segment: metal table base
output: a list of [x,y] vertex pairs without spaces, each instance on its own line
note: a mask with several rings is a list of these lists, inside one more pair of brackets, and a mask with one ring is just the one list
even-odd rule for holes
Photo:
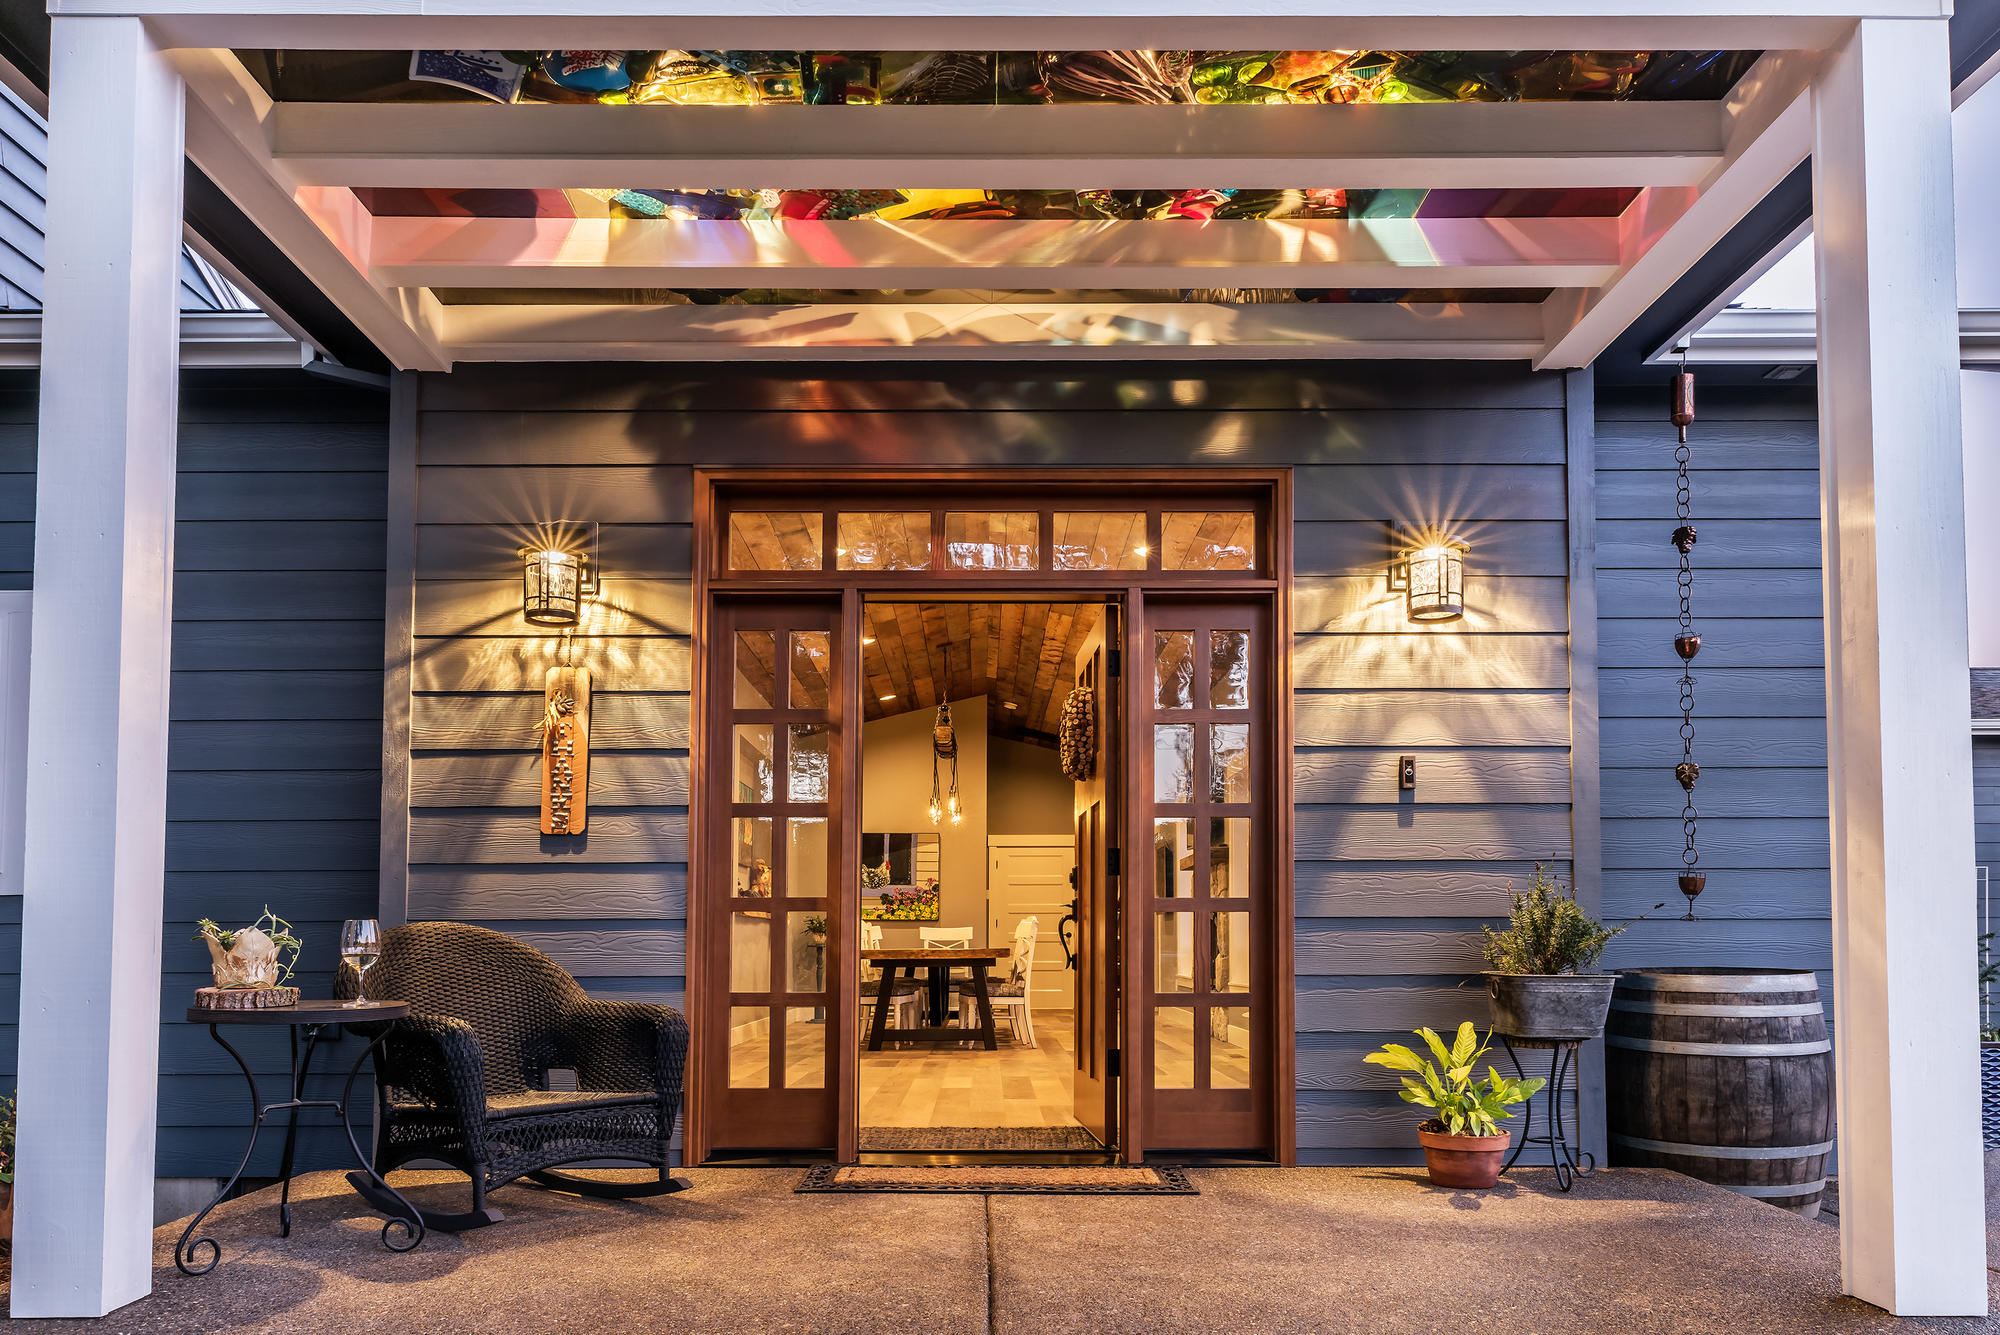
[[1535,1136],[1532,1099],[1524,1106],[1522,1135],[1502,1169],[1503,1174],[1512,1168],[1529,1145],[1548,1146],[1558,1188],[1566,1193],[1572,1189],[1576,1177],[1589,1175],[1596,1167],[1595,1157],[1587,1151],[1580,1151],[1570,1143],[1563,1119],[1564,1090],[1574,1082],[1579,1041],[1534,1040],[1498,1035],[1520,1079],[1526,1077],[1517,1048],[1550,1050],[1550,1072],[1547,1085],[1549,1133]]
[[[289,1191],[295,1160],[300,1111],[323,1108],[337,1112],[353,1154],[368,1178],[403,1210],[384,1221],[380,1235],[384,1246],[395,1252],[407,1252],[422,1243],[426,1231],[419,1211],[391,1187],[377,1171],[355,1136],[350,1114],[352,1090],[360,1071],[388,1035],[388,1026],[355,1058],[339,1100],[304,1098],[304,1086],[315,1050],[325,1030],[337,1030],[341,1023],[374,1022],[397,1018],[408,1009],[403,1005],[350,1012],[344,1021],[322,1018],[341,1004],[304,1002],[297,1008],[236,1012],[189,1010],[189,1020],[207,1024],[212,1037],[235,1061],[244,1074],[251,1096],[252,1121],[248,1141],[236,1168],[211,1201],[190,1220],[176,1244],[174,1258],[178,1270],[190,1276],[206,1274],[219,1263],[222,1248],[212,1236],[194,1236],[206,1217],[234,1190],[248,1167],[267,1119],[277,1113],[289,1113],[280,1166],[279,1236],[288,1237],[292,1228]],[[265,1025],[289,1024],[291,1066],[288,1099],[263,1104],[254,1073],[245,1059],[221,1034],[218,1026],[231,1023]],[[203,1245],[211,1249],[204,1263],[196,1260]]]

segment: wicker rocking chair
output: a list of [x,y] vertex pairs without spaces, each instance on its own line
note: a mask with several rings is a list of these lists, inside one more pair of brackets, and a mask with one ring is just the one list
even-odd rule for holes
[[[419,1211],[426,1228],[452,1232],[498,1223],[504,1216],[486,1204],[487,1192],[520,1178],[546,1188],[602,1198],[628,1199],[666,1194],[689,1186],[669,1173],[669,1145],[681,1098],[689,1031],[683,1017],[670,1007],[589,999],[575,980],[544,954],[503,934],[462,923],[428,922],[392,928],[383,935],[383,953],[366,977],[369,994],[409,1001],[411,1014],[392,1024],[378,1053],[376,1170],[382,1173],[414,1160],[442,1160],[471,1178],[472,1209],[463,1215]],[[550,1171],[562,1164],[631,1159],[658,1167],[658,1181],[614,1184]],[[396,1216],[408,1211],[359,1172],[348,1174],[349,1184],[378,1210]],[[550,1090],[550,1071],[575,1071],[575,1090]]]

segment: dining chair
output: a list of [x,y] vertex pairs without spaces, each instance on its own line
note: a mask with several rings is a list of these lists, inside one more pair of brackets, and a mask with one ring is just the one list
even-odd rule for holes
[[[987,979],[989,1003],[996,1012],[1004,1009],[1017,1039],[1032,1047],[1036,1047],[1031,1011],[1032,973],[1039,932],[1038,916],[1028,915],[1017,924],[1005,976],[992,976]],[[965,983],[958,989],[958,1008],[961,1026],[971,1027],[977,1023],[977,1004],[973,983]]]
[[971,926],[957,927],[919,927],[920,944],[927,949],[952,949],[972,947],[975,928]]
[[[923,992],[921,985],[914,980],[904,979],[895,984],[892,1023],[897,1027],[913,1027],[922,1022]],[[866,1042],[879,992],[882,968],[864,962],[861,972],[860,1021],[860,1039]],[[861,925],[861,947],[864,951],[879,949],[883,943],[883,932],[879,923],[864,920]]]

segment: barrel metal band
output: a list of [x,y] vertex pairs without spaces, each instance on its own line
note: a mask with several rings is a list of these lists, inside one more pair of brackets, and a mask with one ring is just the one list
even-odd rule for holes
[[1811,1181],[1790,1185],[1747,1185],[1713,1184],[1740,1195],[1762,1199],[1773,1199],[1808,1195],[1819,1192],[1824,1188],[1826,1179],[1822,1177]]
[[1768,1160],[1812,1157],[1830,1153],[1836,1143],[1832,1140],[1808,1145],[1763,1147],[1709,1146],[1657,1141],[1612,1132],[1608,1138],[1615,1145],[1655,1153],[1723,1160]]
[[1812,1055],[1833,1051],[1830,1040],[1819,1040],[1810,1042],[1753,1044],[1663,1041],[1618,1035],[1607,1035],[1605,1041],[1608,1047],[1676,1055],[1729,1057],[1782,1057]]
[[1823,1014],[1823,1007],[1818,1002],[1808,1003],[1772,1005],[1723,1005],[1658,1002],[1621,998],[1613,998],[1611,1010],[1632,1013],[1710,1017],[1769,1018]]
[[1680,975],[1621,973],[1617,986],[1624,989],[1637,990],[1699,992],[1817,992],[1817,979],[1815,974],[1801,972],[1788,974],[1742,975],[1738,976],[1690,974]]

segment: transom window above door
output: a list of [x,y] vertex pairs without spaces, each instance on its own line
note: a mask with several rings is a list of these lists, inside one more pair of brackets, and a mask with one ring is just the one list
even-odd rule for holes
[[1018,495],[957,500],[946,479],[923,489],[888,479],[877,489],[839,478],[812,492],[770,487],[749,479],[719,486],[709,578],[724,581],[844,582],[857,576],[892,583],[899,577],[1019,581],[1022,577],[1118,583],[1133,576],[1264,581],[1276,577],[1270,521],[1272,479],[1266,475],[1248,487],[1239,479],[1211,489],[1134,482],[1116,489],[1095,478],[1068,486],[1050,482]]

